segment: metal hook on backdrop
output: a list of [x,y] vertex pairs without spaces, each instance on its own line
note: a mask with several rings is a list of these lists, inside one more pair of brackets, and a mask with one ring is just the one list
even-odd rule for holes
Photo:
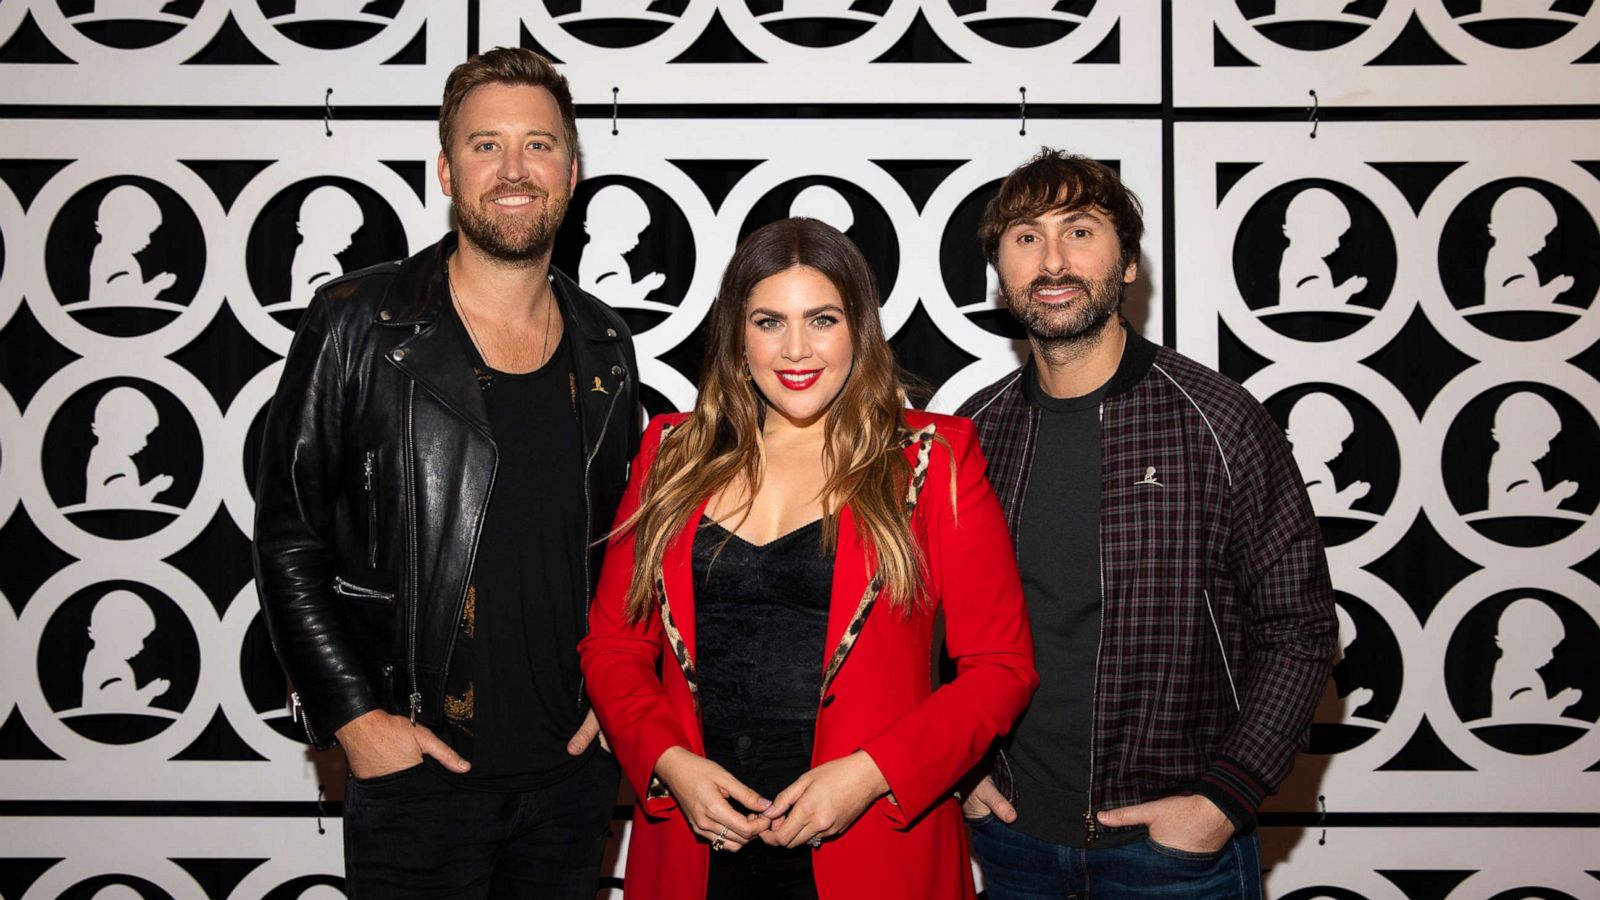
[[1318,130],[1320,111],[1320,106],[1317,92],[1313,89],[1308,92],[1313,104],[1308,108],[1309,118],[1311,125],[1310,139],[1316,139]]
[[331,121],[333,114],[333,108],[331,105],[331,97],[334,90],[330,87],[326,89],[324,103],[324,118],[325,136],[330,138],[333,134],[331,127]]
[[1026,136],[1026,89],[1024,85],[1019,88],[1020,99],[1019,110],[1020,122],[1019,135]]
[[613,97],[612,120],[612,127],[611,134],[614,136],[618,135],[618,106],[619,88],[613,85],[612,91]]

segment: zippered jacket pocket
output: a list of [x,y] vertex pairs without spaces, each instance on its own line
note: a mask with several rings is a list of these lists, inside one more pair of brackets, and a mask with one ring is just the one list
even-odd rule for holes
[[375,489],[376,469],[376,453],[368,449],[365,453],[363,464],[363,486],[366,503],[366,513],[367,567],[371,569],[376,567],[378,519]]
[[393,603],[396,594],[358,585],[336,576],[333,585],[334,593],[340,596],[363,601],[388,605]]

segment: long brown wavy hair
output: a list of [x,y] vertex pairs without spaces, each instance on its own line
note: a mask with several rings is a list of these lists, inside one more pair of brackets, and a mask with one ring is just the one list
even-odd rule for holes
[[824,415],[824,548],[836,547],[840,512],[848,504],[891,603],[904,611],[922,598],[925,578],[920,550],[913,537],[904,501],[911,468],[904,454],[906,388],[880,322],[877,284],[858,247],[837,230],[812,218],[788,218],[761,227],[741,242],[728,264],[707,320],[706,350],[699,393],[691,415],[665,436],[642,488],[640,506],[615,532],[635,536],[634,569],[625,602],[629,621],[644,620],[655,597],[655,582],[667,547],[701,503],[729,483],[749,485],[739,516],[747,514],[764,475],[765,459],[761,437],[767,404],[753,381],[746,381],[744,336],[747,300],[760,281],[799,266],[824,274],[841,296],[854,357],[852,372]]

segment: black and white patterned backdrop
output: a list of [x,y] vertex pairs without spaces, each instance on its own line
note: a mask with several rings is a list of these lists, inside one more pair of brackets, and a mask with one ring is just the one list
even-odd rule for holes
[[[1286,898],[1600,898],[1600,100],[1600,11],[1593,0],[568,0],[0,0],[0,698],[0,897],[308,898],[340,896],[339,761],[298,741],[258,615],[248,558],[253,462],[263,414],[299,313],[320,280],[431,244],[449,226],[434,175],[436,106],[446,72],[473,49],[520,43],[560,61],[580,102],[583,178],[557,246],[557,264],[623,313],[635,332],[649,411],[688,407],[699,363],[701,324],[722,265],[741,236],[773,218],[804,212],[839,226],[865,250],[884,288],[883,321],[903,364],[931,386],[930,407],[946,412],[1017,364],[1023,353],[972,234],[997,179],[1044,143],[1107,160],[1146,200],[1148,236],[1128,314],[1135,327],[1245,383],[1286,430],[1325,532],[1340,610],[1341,659],[1296,772],[1262,817],[1269,895]],[[138,690],[107,696],[102,675],[131,673]],[[619,897],[627,873],[616,862],[605,886]],[[626,844],[625,810],[618,809],[616,858]]]

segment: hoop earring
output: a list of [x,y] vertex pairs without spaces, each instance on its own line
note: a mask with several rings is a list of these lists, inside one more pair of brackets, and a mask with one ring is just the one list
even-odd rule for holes
[[748,361],[746,359],[741,376],[743,381],[748,382],[753,381],[753,376],[749,367]]

